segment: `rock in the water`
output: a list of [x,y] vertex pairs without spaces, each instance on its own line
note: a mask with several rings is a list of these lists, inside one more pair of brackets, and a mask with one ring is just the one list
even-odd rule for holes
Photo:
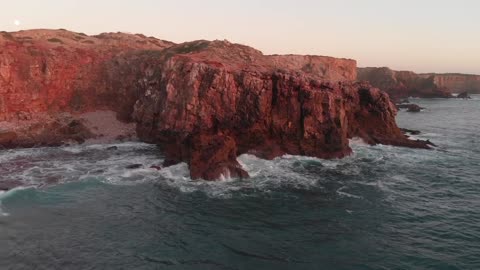
[[126,169],[138,169],[143,168],[143,165],[141,164],[134,164],[126,166]]
[[458,93],[457,98],[464,99],[471,99],[471,97],[468,92],[463,92],[459,94]]
[[406,134],[417,135],[421,134],[421,132],[420,131],[416,130],[401,128],[401,131]]
[[431,146],[436,147],[438,146],[429,140],[426,140],[426,143]]
[[407,112],[421,112],[421,110],[425,108],[423,108],[415,104],[397,104],[397,107],[400,109],[407,109]]
[[21,182],[17,181],[0,181],[0,191],[8,191],[17,187],[19,187],[23,185]]

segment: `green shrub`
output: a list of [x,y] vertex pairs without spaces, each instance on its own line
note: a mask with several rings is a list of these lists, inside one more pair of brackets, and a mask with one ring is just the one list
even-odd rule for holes
[[48,41],[54,43],[62,43],[63,44],[64,43],[61,39],[57,38],[51,38],[46,41]]

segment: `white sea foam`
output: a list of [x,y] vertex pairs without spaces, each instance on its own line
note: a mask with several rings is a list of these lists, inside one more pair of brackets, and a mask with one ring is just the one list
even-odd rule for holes
[[[133,185],[149,182],[164,184],[177,189],[182,192],[190,193],[199,191],[213,197],[228,197],[240,190],[260,192],[264,193],[287,188],[303,190],[318,189],[323,189],[322,183],[327,180],[323,178],[323,173],[330,174],[334,171],[347,177],[355,177],[362,174],[362,167],[371,163],[381,167],[386,161],[399,158],[411,159],[412,151],[404,152],[399,148],[381,145],[369,146],[359,138],[349,141],[355,153],[343,159],[326,160],[310,157],[287,155],[271,160],[265,160],[246,154],[238,157],[238,161],[252,178],[245,180],[234,179],[226,171],[220,180],[215,182],[194,181],[190,178],[187,164],[183,163],[160,170],[149,168],[161,164],[163,159],[156,151],[156,147],[148,144],[134,142],[103,145],[99,144],[53,148],[46,148],[39,152],[35,150],[19,150],[12,153],[0,154],[0,158],[11,155],[16,157],[9,157],[9,161],[14,162],[16,158],[24,159],[27,165],[22,165],[15,171],[10,171],[8,176],[11,180],[20,181],[27,185],[33,185],[41,187],[57,184],[94,179],[113,185]],[[134,169],[126,169],[132,164],[141,164],[142,168]],[[352,195],[340,189],[337,194],[344,196]],[[27,154],[36,153],[35,159],[29,159]],[[105,150],[112,146],[117,146],[116,150]]]
[[0,217],[6,217],[10,215],[10,214],[4,211],[2,207],[2,203],[0,201]]
[[303,177],[293,170],[291,170],[292,164],[301,160],[317,160],[312,158],[308,158],[291,156],[287,156],[273,160],[263,160],[247,154],[239,157],[238,161],[249,174],[252,178],[243,180],[229,177],[228,173],[224,175],[219,181],[193,181],[189,176],[189,170],[187,164],[183,163],[172,166],[161,170],[160,175],[165,179],[163,182],[172,187],[186,193],[201,192],[211,197],[220,198],[230,198],[236,192],[241,190],[260,191],[263,193],[267,193],[274,189],[289,186],[297,188],[308,189],[310,186],[317,185],[317,180]]
[[[341,166],[340,171],[346,175],[356,175],[361,172],[356,166],[343,166],[352,163],[352,157],[340,160],[325,160],[309,157],[288,155],[272,160],[264,160],[251,155],[243,155],[238,158],[239,162],[252,178],[247,180],[238,180],[225,173],[220,181],[214,182],[192,181],[189,176],[188,166],[184,163],[159,170],[149,168],[153,165],[158,165],[162,163],[162,158],[155,154],[155,146],[135,142],[106,145],[96,144],[91,145],[71,146],[59,148],[46,148],[39,152],[35,150],[21,150],[12,152],[15,157],[10,157],[10,161],[19,157],[27,159],[28,165],[10,173],[9,178],[20,181],[27,185],[33,185],[42,186],[94,178],[109,184],[120,185],[128,185],[149,182],[164,182],[185,192],[203,191],[212,195],[224,194],[241,189],[248,189],[261,190],[265,192],[279,188],[291,187],[301,189],[319,188],[318,177],[304,174],[305,168],[315,168],[336,169]],[[142,164],[143,168],[135,169],[126,169],[131,164]],[[28,160],[27,156],[33,152],[38,152],[34,160]],[[105,151],[109,146],[116,146],[117,150]],[[360,142],[360,147],[365,147]],[[6,155],[0,155],[2,158]]]
[[352,198],[358,199],[362,199],[362,197],[357,195],[356,195],[343,191],[348,188],[345,186],[343,186],[337,190],[336,193],[341,196]]
[[354,146],[369,146],[362,138],[358,137],[353,137],[355,138],[349,139],[349,144],[351,147]]

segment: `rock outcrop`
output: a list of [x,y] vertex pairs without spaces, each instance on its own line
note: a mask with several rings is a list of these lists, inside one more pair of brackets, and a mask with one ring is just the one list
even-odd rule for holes
[[[384,92],[366,83],[353,82],[356,73],[355,60],[315,56],[268,56],[250,47],[223,41],[196,41],[177,45],[140,35],[106,34],[92,37],[62,30],[52,31],[40,30],[14,33],[0,33],[0,46],[5,49],[0,52],[0,121],[39,121],[36,116],[43,113],[51,115],[67,112],[71,114],[107,109],[116,111],[119,118],[137,123],[137,137],[146,142],[155,143],[164,149],[166,155],[165,166],[187,161],[193,179],[213,180],[222,177],[247,177],[248,175],[237,161],[237,155],[248,153],[270,159],[286,154],[304,155],[322,158],[339,158],[351,154],[348,138],[359,137],[371,144],[385,144],[421,148],[429,148],[426,142],[409,140],[395,124],[396,108]],[[80,122],[61,124],[49,130],[59,130],[71,137],[84,133]],[[0,139],[11,143],[19,138],[21,134],[2,131]]]
[[418,105],[414,104],[398,104],[396,105],[398,109],[407,109],[407,112],[421,112],[421,110],[425,108],[423,108]]
[[374,67],[370,67],[366,68],[358,68],[358,81],[368,81],[375,87],[377,87],[387,92],[393,100],[398,100],[410,97],[435,98],[451,98],[452,94],[448,88],[442,87],[435,84],[433,76],[423,76],[410,71],[395,71],[385,67],[378,68]]
[[425,78],[433,77],[434,82],[438,87],[451,89],[451,91],[456,93],[467,92],[471,93],[480,94],[480,75],[464,74],[451,73],[443,74],[436,74],[433,73],[429,74],[419,74]]
[[136,103],[134,112],[138,136],[145,141],[158,144],[164,148],[167,158],[165,167],[183,161],[189,163],[192,178],[217,179],[221,174],[236,177],[246,177],[245,173],[235,158],[242,153],[251,153],[259,157],[271,159],[285,154],[304,155],[322,158],[341,158],[351,153],[348,138],[360,137],[370,144],[379,143],[413,147],[428,148],[423,142],[408,140],[395,123],[396,109],[384,92],[369,85],[350,81],[348,76],[339,82],[341,78],[315,75],[295,69],[278,69],[279,57],[265,56],[256,51],[246,54],[250,48],[226,42],[212,42],[201,41],[175,46],[165,50],[147,69],[141,80],[146,82],[145,95]]

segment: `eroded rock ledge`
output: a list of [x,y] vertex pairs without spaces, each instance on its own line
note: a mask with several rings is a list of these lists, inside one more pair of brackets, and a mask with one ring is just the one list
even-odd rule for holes
[[[75,114],[107,109],[117,112],[118,118],[136,123],[137,135],[141,140],[161,146],[166,154],[165,166],[187,161],[193,179],[215,180],[221,176],[244,177],[248,176],[236,159],[239,154],[248,153],[264,158],[271,159],[286,154],[303,155],[324,158],[339,158],[351,154],[348,138],[360,137],[370,144],[384,144],[420,148],[429,148],[426,142],[408,140],[395,123],[396,109],[386,93],[365,83],[355,83],[356,64],[354,60],[317,56],[267,56],[252,48],[223,41],[196,41],[177,45],[141,35],[115,34],[104,34],[92,37],[62,30],[38,30],[24,32],[0,34],[0,43],[5,49],[0,54],[0,118],[9,121],[22,121],[22,117],[34,122],[38,113],[55,115],[65,112]],[[3,132],[10,145],[15,145],[15,135]]]

